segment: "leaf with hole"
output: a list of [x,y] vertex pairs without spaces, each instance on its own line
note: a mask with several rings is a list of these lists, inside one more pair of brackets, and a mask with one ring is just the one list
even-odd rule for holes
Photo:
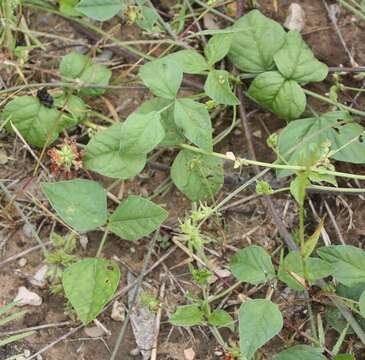
[[327,358],[326,357],[322,355],[322,349],[318,348],[316,348],[306,345],[297,345],[285,350],[274,356],[272,360],[326,360]]
[[96,229],[107,221],[107,207],[106,192],[97,182],[81,179],[74,179],[76,180],[62,181],[54,183],[42,183],[42,190],[46,195],[52,206],[63,221],[78,231],[88,231]]
[[239,280],[245,282],[255,285],[263,283],[271,280],[276,276],[275,270],[270,257],[265,250],[260,247],[255,245],[252,245],[236,252],[232,257],[230,261],[230,269],[235,277]]
[[172,325],[179,326],[192,326],[201,324],[203,320],[204,314],[200,308],[195,304],[191,304],[193,305],[187,305],[178,307],[176,311],[171,316],[169,320]]
[[286,43],[274,56],[275,64],[282,75],[287,79],[294,80],[301,84],[312,82],[320,82],[326,78],[328,73],[328,66],[316,59],[306,43],[303,40],[299,32],[295,31],[289,31],[286,36]]
[[105,259],[89,258],[78,261],[66,268],[62,276],[62,282],[66,297],[70,302],[82,322],[86,325],[96,318],[113,296],[118,286],[120,279],[120,271],[118,266],[113,262]]
[[224,178],[223,161],[214,157],[205,155],[197,154],[191,151],[183,150],[176,157],[171,169],[171,176],[174,183],[180,191],[184,193],[191,201],[197,201],[211,198],[216,194],[223,184]]
[[250,73],[260,73],[274,68],[274,55],[281,49],[285,42],[286,34],[284,30],[280,24],[266,17],[257,10],[252,10],[246,15],[242,17],[234,24],[233,29],[239,32],[234,33],[231,48],[228,55],[233,64],[242,71]]
[[239,101],[233,92],[231,88],[230,81],[230,75],[227,71],[223,70],[211,70],[208,75],[204,87],[206,94],[218,104],[229,105],[238,105]]
[[170,59],[163,58],[149,62],[141,67],[139,71],[139,76],[143,82],[151,91],[155,95],[167,99],[173,99],[176,97],[182,82],[183,72],[179,65],[175,62]]
[[187,98],[180,98],[175,101],[174,116],[176,125],[182,129],[186,138],[196,145],[205,150],[209,151],[213,151],[212,126],[210,116],[208,111],[203,104]]
[[290,120],[296,119],[304,112],[306,105],[306,97],[302,89],[296,81],[285,79],[278,71],[269,71],[271,72],[266,72],[259,75],[252,81],[248,91],[248,95],[260,104],[274,112],[279,117],[289,121]]
[[121,203],[109,218],[108,229],[125,240],[135,241],[149,234],[153,231],[156,230],[167,217],[168,213],[161,207],[148,200],[138,196],[130,196]]
[[323,247],[317,250],[319,256],[326,261],[333,265],[333,270],[331,274],[336,280],[345,285],[350,287],[365,282],[365,251],[359,248],[349,245],[331,245],[326,247]]
[[244,357],[250,360],[256,351],[281,331],[283,324],[282,314],[276,305],[270,301],[265,299],[256,299],[254,300],[248,300],[241,305],[239,315],[239,326],[240,350]]
[[76,10],[89,17],[95,20],[100,21],[105,21],[110,19],[121,11],[123,7],[121,0],[81,0],[76,7]]

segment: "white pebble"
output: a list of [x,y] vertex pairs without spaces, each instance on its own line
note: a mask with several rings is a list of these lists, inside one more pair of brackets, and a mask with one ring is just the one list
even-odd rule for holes
[[17,306],[24,306],[28,305],[35,306],[40,306],[42,303],[42,298],[37,294],[28,290],[28,289],[23,286],[22,286],[18,289],[18,293],[14,300],[14,302],[18,302]]
[[292,3],[289,8],[289,12],[287,17],[284,23],[284,27],[285,27],[290,30],[296,30],[300,32],[303,30],[305,23],[305,13],[303,9],[300,5],[296,3]]
[[26,351],[25,349],[23,353],[26,358],[29,357],[30,357],[31,353],[32,352],[28,349],[26,349]]
[[94,338],[101,337],[104,335],[104,330],[97,326],[91,326],[93,327],[88,327],[84,329],[85,334],[90,337]]
[[125,308],[124,304],[120,303],[119,301],[115,301],[113,304],[112,310],[111,317],[113,320],[123,322],[125,319]]
[[84,235],[81,235],[79,240],[80,242],[80,244],[83,250],[86,250],[87,248],[88,243],[88,239],[87,235],[83,234]]
[[27,260],[26,258],[23,258],[19,259],[18,263],[19,267],[23,267],[27,264]]
[[47,265],[43,265],[36,273],[30,281],[30,283],[34,286],[42,288],[46,286],[47,282],[46,279],[46,275],[48,270],[48,266]]

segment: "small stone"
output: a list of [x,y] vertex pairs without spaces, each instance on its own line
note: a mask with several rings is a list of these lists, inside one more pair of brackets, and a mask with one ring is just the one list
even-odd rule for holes
[[32,238],[33,236],[33,228],[31,224],[25,223],[22,229],[24,236],[26,236],[28,238]]
[[38,354],[36,358],[36,360],[43,360],[43,358],[41,354]]
[[15,360],[27,360],[25,356],[21,355],[17,357],[16,356]]
[[231,272],[229,270],[225,269],[217,269],[216,271],[215,269],[215,274],[221,278],[226,278],[231,276]]
[[46,275],[48,270],[48,266],[47,265],[43,265],[36,273],[32,279],[31,278],[30,283],[34,286],[42,288],[46,286],[47,282],[46,279]]
[[300,5],[296,3],[292,3],[289,7],[289,10],[288,15],[284,23],[284,27],[285,27],[290,30],[296,30],[300,32],[303,30],[305,23],[305,13],[303,9]]
[[119,301],[115,301],[113,304],[112,310],[111,317],[113,320],[123,322],[125,319],[125,308],[124,304],[120,303]]
[[101,337],[104,335],[104,330],[97,326],[91,326],[93,327],[88,327],[84,329],[85,334],[90,337],[94,338]]
[[26,258],[23,258],[19,259],[18,263],[19,267],[23,267],[27,264],[27,260]]
[[25,350],[24,350],[23,354],[26,358],[29,357],[30,357],[31,353],[32,352],[28,349],[27,349]]
[[134,357],[138,356],[140,353],[140,352],[139,348],[135,348],[131,350],[129,354]]
[[185,360],[194,360],[195,358],[195,353],[193,349],[191,348],[189,348],[184,350],[184,356]]
[[42,303],[42,298],[37,294],[28,290],[28,289],[23,286],[22,286],[18,289],[18,293],[13,302],[17,302],[17,306],[24,306],[28,305],[33,306],[40,306]]
[[79,240],[80,242],[80,244],[83,250],[86,250],[87,249],[88,241],[89,241],[87,235],[83,234],[84,235],[81,235]]

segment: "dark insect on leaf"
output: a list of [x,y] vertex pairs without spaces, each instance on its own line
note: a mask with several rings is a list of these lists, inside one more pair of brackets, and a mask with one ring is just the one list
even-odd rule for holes
[[53,97],[49,94],[49,93],[46,87],[39,89],[37,92],[37,96],[40,101],[45,107],[49,108],[53,107],[54,101]]

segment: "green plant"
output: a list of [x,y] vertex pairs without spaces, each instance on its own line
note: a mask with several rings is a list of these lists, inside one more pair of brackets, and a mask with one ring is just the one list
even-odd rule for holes
[[[139,68],[138,77],[155,97],[146,101],[123,121],[113,121],[99,114],[99,118],[112,124],[108,127],[94,123],[89,115],[95,115],[84,101],[82,96],[100,96],[117,85],[110,85],[111,71],[86,55],[71,52],[62,59],[59,69],[62,83],[41,85],[62,88],[50,92],[51,101],[45,101],[39,96],[19,96],[7,103],[2,113],[3,125],[10,132],[20,133],[28,144],[44,149],[57,140],[62,132],[82,125],[92,130],[89,141],[83,149],[82,163],[84,169],[119,180],[130,179],[141,173],[149,159],[149,154],[157,149],[178,150],[171,167],[171,180],[182,193],[193,202],[193,210],[179,226],[180,238],[186,243],[189,255],[200,258],[199,267],[189,266],[193,280],[201,289],[199,296],[188,298],[189,303],[177,308],[170,318],[170,323],[177,326],[208,326],[226,352],[241,359],[249,360],[256,356],[261,347],[282,330],[283,317],[272,296],[278,285],[304,292],[306,296],[317,285],[326,290],[326,296],[340,309],[339,316],[344,323],[337,348],[331,351],[325,348],[322,327],[317,333],[310,304],[309,309],[312,331],[309,339],[313,346],[295,345],[274,356],[274,360],[301,359],[325,360],[323,351],[336,356],[348,330],[352,328],[363,343],[365,337],[355,318],[342,315],[352,312],[359,318],[365,316],[365,290],[354,299],[348,296],[337,299],[339,284],[351,288],[365,284],[365,251],[348,245],[319,246],[323,221],[311,235],[305,231],[305,202],[308,189],[331,191],[354,192],[359,189],[338,188],[337,178],[365,180],[365,176],[336,171],[333,160],[357,164],[365,163],[364,127],[353,116],[365,113],[338,102],[337,94],[344,89],[338,76],[329,98],[305,89],[307,83],[322,82],[328,76],[328,67],[316,58],[298,32],[284,30],[280,24],[253,10],[226,29],[209,31],[186,36],[185,41],[201,35],[212,35],[201,54],[193,49],[179,50],[148,62]],[[98,182],[83,179],[42,183],[42,189],[60,220],[75,232],[103,231],[95,258],[77,259],[71,255],[74,238],[55,238],[57,251],[47,256],[48,262],[54,265],[66,296],[82,322],[87,324],[96,318],[111,299],[118,287],[121,275],[117,263],[100,258],[109,233],[128,241],[136,241],[158,229],[169,215],[162,207],[143,197],[130,195],[114,209],[108,210],[107,192]],[[211,293],[210,279],[216,272],[205,252],[205,245],[212,241],[201,226],[209,217],[218,216],[220,207],[249,184],[244,185],[216,205],[215,196],[224,183],[224,160],[236,169],[250,165],[275,170],[277,177],[292,176],[289,187],[275,189],[260,178],[264,171],[255,176],[257,194],[266,196],[286,191],[291,193],[297,204],[299,216],[294,242],[288,251],[283,250],[275,267],[272,257],[264,248],[253,245],[238,251],[231,257],[229,268],[237,282],[217,294]],[[246,80],[250,81],[245,94],[257,103],[288,122],[280,133],[271,135],[267,142],[278,159],[272,163],[240,158],[231,152],[225,154],[214,151],[214,146],[231,132],[236,123],[236,107],[240,102],[234,91],[237,86],[246,87]],[[123,9],[123,1],[112,0],[107,3],[96,0],[64,0],[59,3],[61,12],[71,17],[85,15],[100,21],[107,20]],[[266,298],[244,299],[237,317],[213,304],[244,283],[270,289]],[[149,1],[138,1],[124,10],[128,19],[148,31],[155,28],[157,20],[168,33],[172,30],[153,10]],[[210,111],[219,107],[233,107],[232,125],[215,138]],[[311,117],[300,118],[307,108],[307,95],[337,107],[333,111]],[[185,73],[204,77],[204,92],[187,96],[181,91]],[[68,172],[77,160],[72,148],[66,146],[52,152]],[[219,330],[222,326],[239,332],[239,344],[227,345]],[[227,57],[242,74],[217,68],[217,64]],[[143,303],[154,312],[160,303],[149,295],[144,295]],[[330,277],[334,279],[331,286],[323,281]],[[212,205],[196,204],[202,201],[210,201]],[[182,45],[174,39],[173,46]]]

